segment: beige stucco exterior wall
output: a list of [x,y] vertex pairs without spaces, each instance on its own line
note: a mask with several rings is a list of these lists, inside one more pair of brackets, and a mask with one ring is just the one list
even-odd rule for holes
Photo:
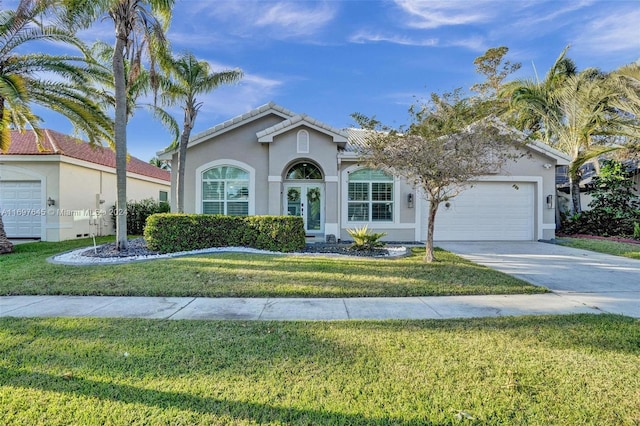
[[[534,235],[543,239],[550,239],[555,237],[556,218],[555,161],[531,148],[525,148],[518,159],[508,161],[500,171],[493,175],[480,177],[479,180],[497,180],[514,182],[533,182],[535,187],[534,226]],[[425,240],[420,229],[422,222],[426,222],[426,212],[419,208],[420,200],[416,199],[416,190],[404,180],[396,180],[397,218],[393,224],[376,223],[369,223],[369,228],[379,232],[387,232],[386,241],[404,241]],[[346,205],[342,209],[342,217],[340,239],[350,239],[345,229],[363,225],[358,223],[349,223],[346,217]],[[341,171],[343,191],[346,191],[347,171],[362,167],[353,161],[343,161]],[[414,204],[412,208],[408,206],[408,197],[409,193],[413,194]],[[552,195],[553,202],[551,207],[547,207],[546,200],[547,195]],[[346,204],[346,194],[341,197]]]
[[[394,179],[394,201],[393,222],[382,222],[378,223],[374,222],[363,223],[357,222],[350,222],[347,215],[348,203],[347,197],[348,181],[348,175],[353,172],[368,166],[363,162],[359,162],[355,159],[343,159],[340,164],[341,196],[342,204],[340,207],[340,230],[338,238],[342,240],[353,240],[348,234],[347,229],[351,229],[360,227],[366,224],[371,231],[376,232],[385,232],[387,235],[381,239],[384,241],[416,241],[416,229],[420,229],[420,219],[416,192],[412,185],[399,178]],[[409,206],[408,199],[410,193],[413,198],[413,203]]]
[[[43,217],[41,240],[46,241],[59,241],[90,236],[94,232],[98,235],[110,235],[114,233],[110,212],[116,201],[116,176],[114,171],[106,167],[64,157],[48,155],[29,160],[28,156],[14,156],[10,159],[4,159],[0,165],[0,179],[7,181],[40,181]],[[133,174],[129,174],[127,182],[127,191],[128,199],[137,201],[148,198],[158,200],[160,190],[170,192],[170,182]],[[46,201],[50,198],[56,203],[52,206],[48,206]]]
[[[255,170],[255,196],[260,198],[255,199],[255,214],[260,215],[268,214],[268,209],[266,201],[268,196],[268,146],[258,143],[256,133],[261,130],[281,122],[282,118],[275,115],[268,115],[217,136],[211,140],[204,141],[189,148],[186,161],[185,178],[185,213],[192,213],[201,212],[201,206],[197,206],[197,193],[202,190],[197,185],[197,169],[209,164],[226,160],[231,160],[248,165]],[[172,187],[176,189],[177,163],[177,153],[172,156]],[[172,193],[171,203],[172,211],[176,211],[176,195]]]
[[[60,197],[59,205],[62,213],[59,219],[60,239],[64,240],[90,236],[93,232],[97,235],[111,235],[115,233],[111,216],[117,197],[116,175],[114,170],[100,167],[92,169],[83,164],[62,163],[60,167],[60,178],[61,186],[65,188]],[[128,172],[127,185],[127,200],[132,201],[139,201],[150,198],[158,201],[160,191],[170,192],[170,183],[156,179],[134,174]]]
[[[555,184],[555,171],[556,161],[531,148],[526,148],[526,155],[516,160],[512,160],[507,163],[500,174],[508,177],[516,181],[518,177],[542,177],[542,184],[536,184],[535,202],[534,231],[535,236],[541,235],[541,239],[551,239],[555,237],[556,221],[556,210],[557,200]],[[552,195],[552,202],[551,207],[547,205],[546,199],[548,195]],[[541,221],[539,219],[540,211],[542,216]]]
[[[274,138],[273,142],[269,142],[269,173],[270,179],[269,202],[269,214],[283,215],[283,189],[286,182],[286,174],[290,167],[301,162],[309,162],[319,167],[322,172],[324,182],[322,184],[324,188],[324,227],[325,233],[335,234],[338,228],[339,204],[337,154],[338,156],[338,147],[331,136],[305,126],[299,126]],[[309,153],[297,153],[297,142],[298,132],[303,130],[309,132]]]

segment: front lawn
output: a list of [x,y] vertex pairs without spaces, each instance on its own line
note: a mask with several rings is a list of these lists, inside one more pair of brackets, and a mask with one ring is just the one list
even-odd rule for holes
[[558,244],[575,248],[626,257],[634,259],[640,259],[640,244],[626,243],[600,239],[580,238],[572,238],[565,237],[561,238],[558,238]]
[[0,318],[0,415],[3,424],[41,424],[126,425],[133,424],[218,425],[282,424],[301,425],[451,425],[456,424],[523,425],[631,425],[640,423],[640,321],[613,315],[557,316],[455,320],[361,322],[288,322],[176,321],[109,319],[28,319]]
[[72,266],[49,264],[45,258],[57,253],[90,244],[90,240],[59,243],[33,243],[16,246],[13,254],[0,257],[0,268],[2,275],[0,282],[0,295],[110,295],[157,296],[248,297],[315,297],[404,296],[539,293],[548,291],[483,266],[477,265],[444,251],[438,251],[439,263],[423,264],[424,248],[414,249],[411,256],[398,259],[367,259],[361,258],[228,253],[201,255],[118,265]]

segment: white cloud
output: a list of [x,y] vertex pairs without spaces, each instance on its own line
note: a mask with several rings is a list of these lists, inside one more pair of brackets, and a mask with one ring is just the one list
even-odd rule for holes
[[485,22],[491,19],[492,14],[488,11],[494,9],[489,6],[490,1],[482,1],[478,0],[473,2],[461,1],[430,1],[408,0],[396,0],[395,2],[402,10],[410,15],[412,19],[407,24],[409,27],[421,29],[433,29],[445,26],[450,26],[461,25]]
[[201,18],[208,15],[209,19],[226,23],[224,30],[237,35],[268,37],[278,39],[313,35],[320,31],[336,17],[339,3],[326,1],[320,2],[295,2],[289,1],[269,2],[253,1],[219,2],[214,3],[208,2],[189,2],[190,9],[188,12],[192,18],[197,17]]
[[433,37],[431,38],[421,38],[402,35],[386,34],[371,32],[362,30],[349,37],[349,41],[356,44],[375,43],[382,42],[407,46],[430,47],[461,47],[469,50],[483,52],[489,47],[484,38],[479,36],[471,36],[464,38],[452,38],[450,39]]
[[282,2],[271,5],[260,13],[261,16],[255,21],[255,25],[261,27],[276,27],[280,29],[286,30],[289,35],[309,35],[314,33],[323,27],[329,22],[333,20],[336,14],[335,8],[327,3],[323,3],[316,7],[310,8],[303,3],[286,3]]
[[613,11],[608,10],[606,15],[600,16],[590,20],[590,22],[577,28],[575,35],[574,48],[577,51],[604,54],[616,52],[632,52],[638,55],[640,51],[640,46],[638,26],[640,22],[640,10],[633,8],[633,9]]
[[365,31],[361,31],[354,34],[349,38],[349,42],[356,43],[379,42],[386,42],[394,44],[413,46],[437,46],[439,41],[437,38],[415,39],[407,36],[395,35],[387,35]]

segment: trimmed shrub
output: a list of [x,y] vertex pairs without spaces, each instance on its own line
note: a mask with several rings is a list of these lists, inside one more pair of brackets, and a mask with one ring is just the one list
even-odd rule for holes
[[[129,201],[127,204],[127,235],[142,235],[144,231],[146,221],[149,216],[158,213],[168,213],[170,210],[170,205],[166,202],[158,202],[151,198],[138,201]],[[116,224],[116,209],[114,205],[112,209],[112,220],[115,228]]]
[[185,251],[216,247],[240,246],[280,252],[290,252],[303,249],[306,244],[303,219],[296,216],[251,216],[245,217],[217,215],[181,214],[154,214],[147,219],[147,224],[144,230],[144,236],[149,249],[163,253]]

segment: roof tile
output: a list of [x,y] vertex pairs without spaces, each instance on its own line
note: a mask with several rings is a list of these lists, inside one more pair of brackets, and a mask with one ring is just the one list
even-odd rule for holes
[[[62,155],[115,169],[115,154],[111,149],[99,146],[95,148],[85,141],[52,130],[44,129],[42,144],[46,151],[39,151],[36,142],[36,134],[32,131],[21,132],[17,131],[11,131],[11,143],[9,149],[6,153],[0,153],[0,157],[8,155]],[[127,171],[149,177],[170,182],[170,172],[156,167],[135,157],[131,156],[127,164]]]

